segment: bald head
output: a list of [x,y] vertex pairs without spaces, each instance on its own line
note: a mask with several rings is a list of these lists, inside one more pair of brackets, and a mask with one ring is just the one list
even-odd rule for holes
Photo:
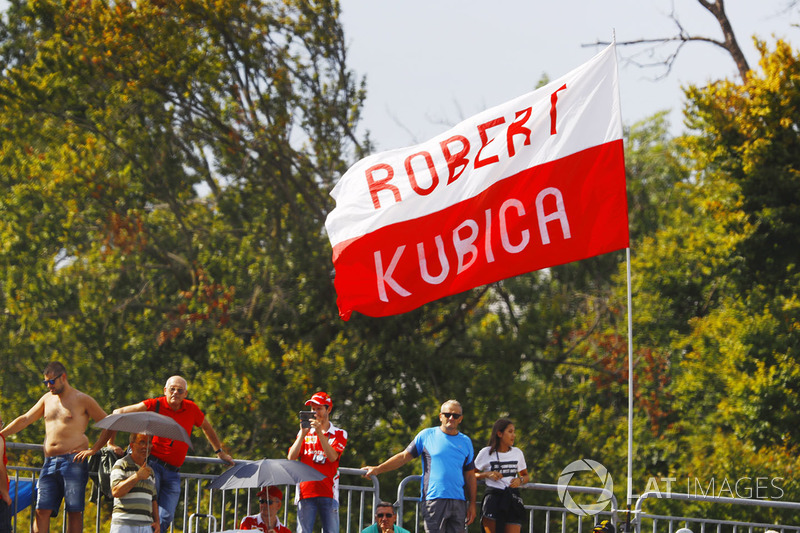
[[440,409],[440,412],[449,412],[449,408],[453,407],[454,408],[458,408],[456,412],[461,413],[462,411],[462,406],[457,400],[451,399],[443,403]]
[[188,385],[186,380],[183,377],[176,375],[169,377],[165,385],[165,388],[169,388],[172,385],[178,386],[184,389],[188,389]]
[[175,410],[179,410],[184,399],[187,397],[188,387],[186,380],[180,376],[175,375],[169,378],[166,383],[164,390],[165,396],[171,409]]

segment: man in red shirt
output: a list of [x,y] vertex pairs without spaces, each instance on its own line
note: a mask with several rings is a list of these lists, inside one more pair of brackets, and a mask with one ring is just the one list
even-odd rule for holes
[[[164,387],[164,396],[150,399],[114,410],[114,413],[153,411],[174,419],[191,435],[193,427],[200,427],[219,458],[233,466],[232,457],[222,449],[222,444],[208,418],[193,401],[187,399],[188,387],[186,380],[179,376],[171,376]],[[183,442],[155,436],[152,441],[152,448],[147,461],[155,474],[160,523],[160,530],[166,533],[172,523],[180,495],[181,488],[179,470],[185,459],[189,446]],[[123,455],[121,448],[114,446],[117,455]],[[109,441],[109,445],[113,447],[113,437]]]
[[325,475],[325,479],[318,481],[300,482],[298,489],[298,533],[312,533],[316,516],[319,513],[323,533],[339,533],[338,498],[339,460],[347,442],[347,432],[330,424],[329,416],[332,409],[332,400],[326,392],[319,391],[304,403],[315,412],[315,418],[311,419],[309,427],[304,427],[302,423],[296,438],[288,453],[288,460],[298,460],[311,466]]
[[278,516],[283,498],[283,492],[276,486],[263,487],[258,493],[260,514],[245,517],[241,522],[240,529],[245,530],[259,530],[265,533],[291,533],[291,531],[279,521]]

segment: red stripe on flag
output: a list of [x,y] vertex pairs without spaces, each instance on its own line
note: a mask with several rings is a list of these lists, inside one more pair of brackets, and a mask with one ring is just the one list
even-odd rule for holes
[[532,168],[498,182],[476,197],[420,218],[380,228],[364,236],[341,243],[334,248],[333,260],[336,270],[335,285],[340,316],[347,321],[354,310],[369,316],[386,316],[410,311],[430,301],[513,276],[625,248],[629,245],[627,206],[622,139],[587,149],[573,155]]

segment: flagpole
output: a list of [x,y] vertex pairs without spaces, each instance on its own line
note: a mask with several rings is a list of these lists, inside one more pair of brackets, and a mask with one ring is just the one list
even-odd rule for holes
[[[633,351],[632,328],[632,300],[631,277],[631,262],[630,245],[626,249],[627,304],[628,316],[628,424],[627,469],[627,488],[626,495],[628,510],[631,508],[633,491],[632,486],[633,427]],[[616,46],[616,34],[615,27],[612,31],[612,43]],[[629,511],[627,521],[630,524],[631,517]],[[621,112],[621,102],[620,104],[620,114]]]
[[626,250],[627,290],[628,324],[628,438],[627,461],[627,498],[628,508],[632,503],[632,473],[633,435],[633,359],[632,336],[632,301],[631,278],[631,257],[629,246]]

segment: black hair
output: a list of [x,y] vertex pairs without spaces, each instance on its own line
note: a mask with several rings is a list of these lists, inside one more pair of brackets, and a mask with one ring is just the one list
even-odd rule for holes
[[494,424],[492,428],[491,436],[489,440],[488,445],[490,449],[490,453],[495,452],[499,444],[499,440],[498,433],[504,432],[508,426],[513,424],[513,421],[507,418],[499,418]]
[[66,374],[66,369],[64,365],[60,362],[56,361],[50,361],[46,366],[43,371],[43,375],[54,375],[58,376]]

